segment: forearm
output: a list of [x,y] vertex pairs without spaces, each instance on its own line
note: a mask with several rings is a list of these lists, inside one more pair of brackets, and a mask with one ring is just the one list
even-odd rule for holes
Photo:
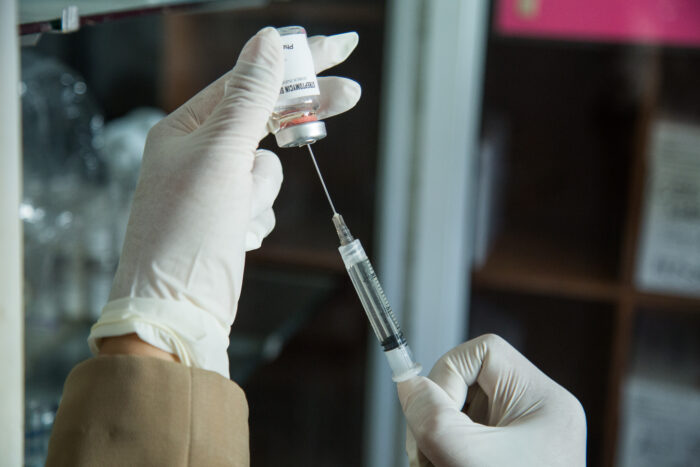
[[99,356],[114,355],[133,355],[153,357],[168,361],[179,362],[179,358],[175,355],[164,351],[141,340],[135,333],[125,335],[109,337],[102,339],[100,346]]

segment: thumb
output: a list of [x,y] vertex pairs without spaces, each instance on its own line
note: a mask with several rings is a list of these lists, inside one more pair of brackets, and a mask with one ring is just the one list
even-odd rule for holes
[[[460,465],[456,460],[462,445],[462,437],[465,433],[478,427],[461,411],[461,407],[443,389],[430,379],[419,376],[397,384],[398,394],[410,431],[420,452],[435,465],[453,466]],[[425,461],[418,453],[417,465],[426,465]]]
[[283,76],[284,66],[280,36],[276,29],[268,27],[261,30],[246,43],[234,68],[229,74],[225,84],[224,96],[200,129],[209,136],[229,142],[231,147],[250,154],[251,159],[259,141],[266,133],[266,124],[277,100]]
[[425,425],[434,425],[436,419],[453,412],[457,412],[461,414],[461,407],[439,386],[434,382],[427,378],[421,376],[417,376],[406,381],[397,384],[398,395],[404,413],[408,423],[412,430],[417,435],[416,430],[421,432]]
[[271,232],[275,225],[275,217],[272,207],[281,187],[283,177],[282,166],[277,156],[272,151],[257,149],[252,171],[253,181],[250,218],[251,220],[246,235],[246,251],[250,251],[260,247],[263,239]]

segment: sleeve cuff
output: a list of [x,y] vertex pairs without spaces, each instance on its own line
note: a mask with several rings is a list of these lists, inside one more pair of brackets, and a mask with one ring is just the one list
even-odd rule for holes
[[97,355],[99,351],[99,340],[103,338],[135,333],[145,342],[167,352],[177,355],[183,364],[216,372],[229,379],[229,365],[227,351],[229,343],[229,330],[205,311],[193,305],[166,300],[135,297],[137,298],[123,298],[109,302],[103,309],[100,319],[92,326],[88,341],[92,354]]

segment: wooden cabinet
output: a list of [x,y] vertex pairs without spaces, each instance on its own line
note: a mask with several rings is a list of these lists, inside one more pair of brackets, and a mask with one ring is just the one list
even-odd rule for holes
[[470,318],[470,336],[492,331],[504,335],[544,371],[576,395],[584,405],[588,421],[588,465],[614,466],[618,443],[622,388],[632,359],[641,310],[654,308],[657,322],[695,320],[700,309],[700,300],[638,290],[635,283],[651,124],[662,114],[699,122],[700,56],[696,49],[677,49],[629,44],[589,43],[502,38],[493,32],[488,43],[484,98],[484,115],[496,114],[506,122],[508,150],[505,154],[505,181],[500,188],[503,200],[499,214],[501,227],[483,264],[473,272]]

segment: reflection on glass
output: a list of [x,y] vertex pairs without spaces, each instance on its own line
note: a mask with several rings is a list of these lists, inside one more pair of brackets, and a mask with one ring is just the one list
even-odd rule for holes
[[97,317],[108,298],[127,222],[129,206],[138,175],[145,138],[151,126],[164,115],[160,110],[141,109],[105,126],[99,108],[81,75],[56,60],[25,49],[22,56],[22,75],[21,90],[23,119],[23,195],[19,214],[24,224],[26,331],[26,465],[43,465],[51,427],[65,377],[74,365],[90,356],[86,341],[90,325]]

